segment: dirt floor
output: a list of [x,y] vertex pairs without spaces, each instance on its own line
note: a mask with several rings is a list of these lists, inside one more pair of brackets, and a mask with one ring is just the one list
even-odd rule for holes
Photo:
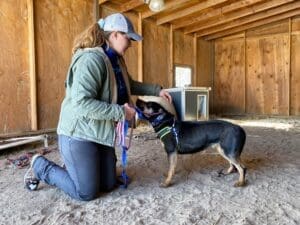
[[[158,187],[168,166],[166,155],[160,143],[150,127],[140,126],[134,132],[134,136],[129,153],[128,173],[132,181],[127,189],[119,188],[108,194],[103,194],[96,200],[89,202],[80,202],[73,200],[56,188],[41,183],[38,191],[30,192],[23,188],[23,176],[27,168],[19,169],[7,163],[6,157],[15,158],[25,152],[1,153],[0,160],[0,224],[7,225],[69,224],[132,225],[182,225],[186,224],[219,225],[300,225],[300,119],[231,119],[232,122],[239,124],[246,129],[247,139],[242,158],[244,163],[248,169],[247,176],[248,185],[243,188],[234,188],[233,185],[239,176],[235,174],[224,177],[218,177],[218,171],[228,167],[227,162],[213,150],[208,150],[192,155],[180,156],[178,166],[173,185],[168,188]],[[59,163],[59,152],[55,150],[45,156]]]

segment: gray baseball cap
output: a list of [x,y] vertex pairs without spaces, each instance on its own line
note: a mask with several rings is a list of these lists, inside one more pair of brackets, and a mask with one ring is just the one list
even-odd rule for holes
[[116,14],[112,14],[103,19],[100,19],[98,22],[99,26],[105,31],[118,31],[126,33],[131,40],[137,41],[141,41],[143,38],[138,34],[134,31],[134,29],[133,25],[129,19],[127,17],[120,13],[114,13]]

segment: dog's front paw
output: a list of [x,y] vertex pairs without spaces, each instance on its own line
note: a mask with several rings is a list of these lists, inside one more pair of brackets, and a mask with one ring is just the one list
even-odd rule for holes
[[247,182],[246,184],[246,181],[239,181],[235,183],[234,186],[235,187],[242,187],[246,186]]
[[160,185],[160,187],[165,188],[169,187],[170,185],[170,183],[168,182],[162,182]]

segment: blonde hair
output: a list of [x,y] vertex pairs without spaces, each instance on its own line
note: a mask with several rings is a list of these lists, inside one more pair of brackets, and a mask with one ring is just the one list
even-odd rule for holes
[[95,23],[89,27],[75,38],[72,50],[72,54],[73,54],[79,49],[90,48],[100,46],[102,46],[108,38],[111,33],[112,32],[106,32],[101,29],[98,24],[99,23]]

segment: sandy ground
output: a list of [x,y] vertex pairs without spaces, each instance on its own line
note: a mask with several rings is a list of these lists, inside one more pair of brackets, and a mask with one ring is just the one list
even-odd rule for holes
[[[213,150],[209,150],[192,155],[180,156],[178,166],[173,185],[168,188],[160,188],[159,185],[167,168],[167,159],[164,150],[150,127],[140,126],[134,132],[134,137],[129,154],[128,173],[132,180],[127,190],[120,188],[110,193],[103,194],[96,200],[89,202],[80,202],[73,200],[56,188],[41,183],[37,192],[28,192],[23,185],[23,178],[26,168],[18,169],[6,164],[6,157],[14,157],[20,155],[20,151],[9,155],[1,154],[0,160],[0,224],[6,225],[71,224],[138,225],[146,224],[161,225],[167,224],[178,225],[190,224],[217,225],[300,225],[300,119],[257,119],[231,120],[244,127],[247,133],[247,139],[242,158],[244,163],[248,169],[247,174],[248,185],[243,188],[234,188],[233,185],[239,176],[235,174],[224,177],[218,177],[218,171],[228,166],[226,161]],[[54,151],[46,156],[54,161],[60,162],[58,151]]]

